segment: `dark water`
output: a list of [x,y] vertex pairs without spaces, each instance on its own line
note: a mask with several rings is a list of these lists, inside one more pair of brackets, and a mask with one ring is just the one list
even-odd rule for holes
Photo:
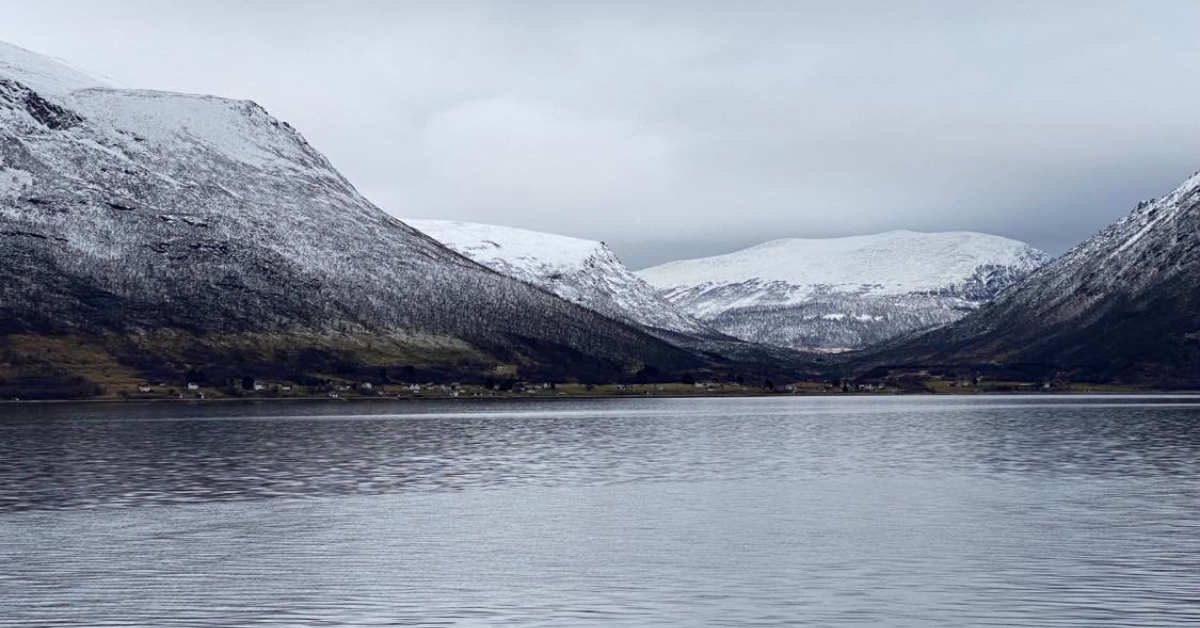
[[519,402],[0,406],[0,626],[340,626],[448,625],[613,626],[1200,626],[1200,398],[909,398]]

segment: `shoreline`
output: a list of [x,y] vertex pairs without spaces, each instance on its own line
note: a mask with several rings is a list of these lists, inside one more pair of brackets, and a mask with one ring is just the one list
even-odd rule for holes
[[383,396],[374,397],[364,396],[330,398],[322,396],[189,398],[157,398],[135,399],[109,398],[79,399],[0,399],[0,407],[28,405],[103,404],[173,403],[188,404],[285,402],[318,402],[333,403],[352,402],[505,401],[547,401],[625,399],[688,399],[807,398],[886,398],[919,397],[943,398],[950,397],[1056,397],[1083,396],[1131,397],[1142,396],[1175,397],[1200,397],[1200,390],[1141,390],[1137,391],[1064,391],[1044,392],[1022,391],[988,391],[961,393],[900,392],[896,393],[860,392],[834,393],[760,393],[619,395],[615,394],[577,394],[558,396],[521,395],[456,397],[446,396],[415,396],[405,397]]

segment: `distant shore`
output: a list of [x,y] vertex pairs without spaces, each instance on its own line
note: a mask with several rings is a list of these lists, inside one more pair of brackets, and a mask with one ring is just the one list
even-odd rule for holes
[[802,393],[746,392],[681,394],[675,393],[643,394],[614,394],[524,395],[519,394],[468,396],[431,395],[395,396],[348,396],[332,398],[326,396],[244,397],[227,396],[202,398],[190,397],[179,398],[175,397],[136,398],[106,397],[63,399],[0,399],[0,406],[55,404],[150,404],[173,403],[183,404],[291,402],[326,403],[355,402],[418,402],[441,401],[459,402],[480,401],[547,401],[633,399],[688,399],[813,398],[980,397],[1008,396],[1031,397],[1080,396],[1151,396],[1200,397],[1200,390],[1145,390],[999,391],[947,392],[809,392]]

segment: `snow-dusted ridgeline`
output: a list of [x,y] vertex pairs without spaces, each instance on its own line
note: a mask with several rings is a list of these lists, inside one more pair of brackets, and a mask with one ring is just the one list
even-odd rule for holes
[[714,335],[713,330],[682,312],[624,266],[615,253],[602,242],[502,226],[455,221],[406,219],[406,223],[469,258],[500,273],[543,288],[567,300],[614,318],[646,327],[694,335]]
[[889,363],[1044,364],[1049,378],[1060,368],[1067,378],[1140,381],[1152,381],[1161,385],[1194,388],[1200,385],[1200,173],[1195,173],[1169,194],[1139,204],[1133,212],[1038,270],[979,311],[954,324],[880,350],[884,353],[874,358]]
[[[617,368],[624,364],[693,365],[694,357],[648,334],[481,267],[372,206],[300,133],[253,102],[207,96],[115,88],[59,62],[0,42],[0,260],[0,333],[140,333],[166,330],[222,339],[244,332],[287,334],[289,338],[367,338],[405,345],[425,356],[494,354],[510,360],[547,358]],[[277,346],[294,354],[299,346]]]
[[1002,237],[970,232],[928,233],[893,231],[881,234],[823,239],[781,239],[722,256],[666,263],[637,273],[685,312],[734,337],[801,349],[839,351],[860,348],[912,331],[942,325],[961,318],[1045,262],[1049,257],[1027,244]]

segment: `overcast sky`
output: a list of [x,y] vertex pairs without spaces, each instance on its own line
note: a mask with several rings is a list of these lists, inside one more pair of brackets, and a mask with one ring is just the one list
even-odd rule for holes
[[1057,254],[1130,210],[1138,200],[1167,192],[1200,165],[1200,3],[1191,0],[930,2],[723,2],[321,1],[0,0],[0,39],[51,55],[132,86],[253,99],[303,132],[370,200],[397,216],[490,222],[605,240],[634,268],[681,257],[722,253],[778,236],[825,237],[896,229],[985,231],[1017,238]]

